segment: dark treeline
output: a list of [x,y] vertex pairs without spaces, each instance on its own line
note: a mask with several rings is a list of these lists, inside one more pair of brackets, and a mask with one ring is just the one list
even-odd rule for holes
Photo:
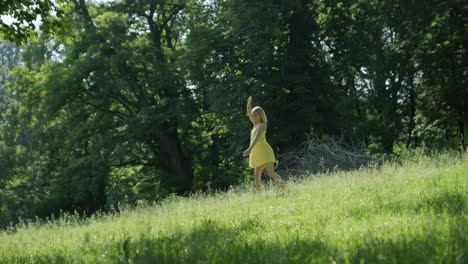
[[[0,34],[6,40],[0,44],[0,226],[4,227],[20,218],[45,217],[62,211],[88,213],[112,208],[118,204],[133,204],[140,200],[159,200],[172,193],[184,194],[199,190],[222,189],[249,180],[249,170],[241,154],[248,144],[250,124],[244,113],[248,94],[267,111],[270,123],[268,137],[277,153],[285,153],[295,148],[308,137],[343,137],[346,142],[364,142],[369,153],[399,153],[409,149],[422,148],[432,150],[457,149],[463,153],[468,119],[468,51],[468,8],[465,1],[407,0],[353,0],[347,1],[313,0],[132,0],[97,2],[79,0],[63,1],[48,2],[39,8],[26,10],[28,3],[2,6],[1,14],[9,14],[24,22],[21,27],[2,22]],[[29,12],[36,12],[43,17],[42,31],[34,33]]]

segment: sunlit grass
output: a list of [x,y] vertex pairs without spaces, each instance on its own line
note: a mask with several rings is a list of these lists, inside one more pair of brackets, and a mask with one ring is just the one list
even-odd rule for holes
[[172,198],[162,204],[126,210],[118,214],[103,215],[84,220],[71,216],[48,222],[30,222],[0,233],[0,261],[6,263],[128,263],[314,263],[318,262],[357,263],[468,263],[468,160],[448,155],[440,155],[434,158],[416,157],[401,164],[388,163],[379,168],[365,168],[358,171],[309,176],[299,180],[288,182],[290,191],[285,193],[273,186],[262,193],[254,193],[253,186],[236,188],[224,193],[209,195],[198,194],[188,198]]

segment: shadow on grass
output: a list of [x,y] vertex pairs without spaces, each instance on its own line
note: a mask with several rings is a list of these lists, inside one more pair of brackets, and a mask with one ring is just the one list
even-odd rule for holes
[[466,196],[461,193],[457,191],[443,191],[445,192],[440,192],[428,197],[427,197],[417,204],[416,209],[431,209],[437,213],[441,213],[446,212],[452,215],[462,215],[463,212],[467,212],[468,206],[468,200]]
[[396,200],[387,201],[377,196],[373,200],[374,204],[367,204],[351,206],[347,209],[346,216],[358,219],[362,219],[378,213],[382,213],[387,212],[392,214],[432,212],[436,214],[441,214],[446,213],[452,216],[462,216],[468,214],[468,197],[459,191],[454,191],[446,190],[439,192],[433,193],[418,197],[413,200],[407,199],[403,202]]
[[401,240],[386,240],[373,237],[368,237],[358,241],[350,241],[345,248],[337,248],[327,241],[319,238],[304,239],[290,238],[281,243],[278,239],[269,240],[261,233],[262,227],[255,219],[249,219],[237,226],[231,228],[218,225],[212,221],[206,220],[196,228],[189,232],[179,232],[169,236],[155,238],[144,235],[137,239],[131,238],[114,242],[110,247],[104,248],[85,246],[74,254],[65,255],[55,254],[39,257],[16,259],[10,262],[31,263],[82,263],[86,262],[91,263],[328,263],[334,261],[338,263],[398,263],[466,263],[467,257],[468,240],[466,236],[468,231],[466,220],[461,217],[450,225],[450,237],[434,233],[425,234],[421,237],[405,238]]

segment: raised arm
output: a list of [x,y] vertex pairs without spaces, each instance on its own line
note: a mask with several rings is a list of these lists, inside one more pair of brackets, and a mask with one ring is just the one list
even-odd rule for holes
[[247,117],[248,115],[250,120],[255,126],[254,118],[252,112],[252,105],[251,107],[252,102],[252,98],[253,97],[249,96],[247,102]]

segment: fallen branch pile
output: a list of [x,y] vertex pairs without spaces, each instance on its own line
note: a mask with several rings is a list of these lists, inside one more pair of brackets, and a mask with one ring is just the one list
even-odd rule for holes
[[277,170],[287,176],[296,176],[307,175],[315,173],[324,173],[339,170],[353,170],[365,166],[380,164],[380,160],[365,153],[365,148],[363,143],[356,146],[350,146],[344,143],[342,139],[338,140],[330,139],[324,141],[318,139],[312,140],[310,139],[299,146],[296,150],[282,154],[277,157],[278,161]]

